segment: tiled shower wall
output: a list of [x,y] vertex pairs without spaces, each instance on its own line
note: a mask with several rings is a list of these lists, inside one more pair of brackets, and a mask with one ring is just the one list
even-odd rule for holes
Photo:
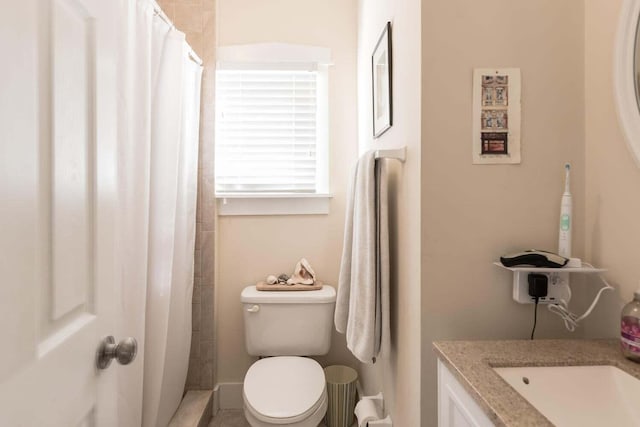
[[198,195],[194,279],[192,340],[186,390],[213,389],[215,375],[214,296],[214,273],[215,221],[216,217],[214,187],[214,123],[215,47],[216,43],[215,22],[215,0],[156,0],[178,29],[186,34],[187,40],[194,50],[202,58],[204,67],[202,84],[198,184]]

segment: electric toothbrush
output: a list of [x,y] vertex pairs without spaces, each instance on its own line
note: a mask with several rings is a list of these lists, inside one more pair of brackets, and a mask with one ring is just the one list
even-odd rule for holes
[[561,200],[560,220],[559,229],[559,235],[558,254],[566,258],[571,258],[571,242],[572,238],[571,234],[572,224],[572,197],[570,191],[570,163],[565,163],[565,188]]

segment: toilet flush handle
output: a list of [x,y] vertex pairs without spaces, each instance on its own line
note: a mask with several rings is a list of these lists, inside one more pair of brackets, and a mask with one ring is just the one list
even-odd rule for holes
[[260,309],[259,305],[254,305],[247,309],[248,312],[253,313],[257,313]]

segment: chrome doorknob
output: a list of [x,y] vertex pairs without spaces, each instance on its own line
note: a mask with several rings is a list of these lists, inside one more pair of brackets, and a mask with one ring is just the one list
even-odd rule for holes
[[125,338],[116,344],[113,336],[107,336],[102,341],[97,351],[96,362],[98,369],[106,369],[114,358],[122,365],[126,365],[132,362],[135,358],[137,354],[137,342],[135,338],[129,337]]

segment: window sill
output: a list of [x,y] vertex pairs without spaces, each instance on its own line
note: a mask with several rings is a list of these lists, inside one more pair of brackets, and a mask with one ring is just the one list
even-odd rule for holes
[[270,215],[325,215],[329,213],[330,198],[334,197],[330,194],[299,194],[291,193],[287,194],[233,193],[227,194],[216,194],[218,215],[223,216]]

